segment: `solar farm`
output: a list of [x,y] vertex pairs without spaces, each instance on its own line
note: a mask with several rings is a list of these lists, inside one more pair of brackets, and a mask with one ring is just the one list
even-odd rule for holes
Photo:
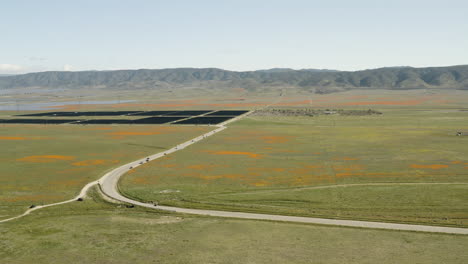
[[[364,263],[467,263],[461,257],[468,244],[467,236],[446,234],[372,229],[287,222],[220,218],[164,211],[122,203],[110,203],[102,192],[103,183],[90,189],[82,199],[74,199],[84,187],[119,168],[129,169],[114,186],[125,198],[160,207],[177,207],[186,210],[220,211],[231,215],[248,214],[326,219],[327,223],[335,221],[361,221],[385,224],[422,225],[434,228],[467,228],[468,155],[466,150],[468,123],[465,105],[468,97],[459,94],[435,98],[456,102],[447,106],[419,94],[401,99],[402,92],[388,94],[380,92],[371,95],[366,91],[366,97],[358,93],[333,94],[314,97],[314,105],[331,101],[331,106],[311,107],[309,103],[299,106],[276,104],[269,109],[263,105],[238,105],[226,104],[192,105],[176,101],[161,105],[146,103],[131,105],[65,107],[53,110],[6,111],[1,113],[0,134],[0,222],[21,215],[32,206],[39,209],[21,218],[1,223],[0,263],[104,263],[111,258],[120,258],[122,262],[148,263],[150,253],[171,263],[248,263],[271,253],[273,257],[284,256],[280,263],[309,263],[313,253],[318,263],[348,263],[345,258],[364,255]],[[217,245],[249,254],[229,255],[235,258],[232,262],[221,249],[215,252],[206,249]],[[349,247],[340,260],[335,258],[337,248]],[[366,113],[372,108],[383,114],[352,115],[347,113]],[[168,153],[152,161],[146,158],[164,152]],[[185,258],[178,252],[188,249],[190,254]],[[319,245],[317,253],[311,252],[311,245]],[[64,202],[71,202],[47,207],[40,206]],[[200,254],[197,262],[192,260],[195,254]],[[263,109],[250,112],[239,109]],[[129,164],[137,159],[140,165]]]
[[128,125],[135,124],[146,124],[144,125],[159,124],[208,125],[217,125],[234,118],[247,113],[247,110],[187,110],[183,111],[171,110],[165,111],[97,111],[93,112],[89,111],[79,112],[49,112],[17,115],[21,118],[4,119],[0,120],[0,124],[72,124],[85,125],[94,124],[98,125],[115,124],[124,124]]

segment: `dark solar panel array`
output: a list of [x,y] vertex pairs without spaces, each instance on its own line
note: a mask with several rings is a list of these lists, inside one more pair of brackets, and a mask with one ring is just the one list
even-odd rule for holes
[[187,111],[177,111],[167,114],[169,116],[194,116],[201,115],[207,113],[212,112],[212,110],[189,110]]
[[128,119],[95,119],[89,120],[83,119],[79,120],[61,119],[18,119],[0,120],[0,124],[64,124],[69,123],[86,125],[87,124],[164,124],[174,122],[173,124],[197,124],[201,125],[218,124],[248,112],[243,110],[222,110],[213,112],[213,110],[188,110],[184,111],[168,110],[162,111],[116,111],[72,112],[50,112],[22,115],[20,116],[37,117],[75,117],[98,116],[148,116],[150,117],[132,120]]
[[78,121],[78,120],[58,119],[9,119],[7,120],[0,120],[0,123],[3,124],[62,124],[74,122]]
[[221,110],[223,111],[218,111],[211,113],[210,113],[205,116],[236,116],[244,114],[248,112],[249,111],[239,110]]
[[142,112],[134,114],[131,115],[133,116],[152,116],[165,115],[176,112],[177,111],[145,111],[147,112]]
[[135,120],[134,119],[134,124],[162,124],[172,122],[174,121],[183,119],[188,118],[187,116],[181,117],[177,117],[173,116],[175,117],[152,117]]
[[96,112],[51,112],[43,113],[31,114],[19,115],[22,116],[37,116],[39,117],[43,116],[50,117],[55,117],[60,116],[58,117],[71,116],[119,116],[133,114],[138,113],[143,111],[98,111]]
[[163,124],[182,119],[189,117],[148,117],[150,118],[145,118],[134,120],[129,120],[107,119],[99,119],[87,120],[76,123],[79,124]]
[[196,124],[200,125],[217,124],[221,123],[230,119],[235,118],[233,117],[196,117],[176,122],[174,124]]
[[132,120],[128,120],[112,119],[95,119],[91,120],[85,120],[75,123],[78,124],[132,124]]

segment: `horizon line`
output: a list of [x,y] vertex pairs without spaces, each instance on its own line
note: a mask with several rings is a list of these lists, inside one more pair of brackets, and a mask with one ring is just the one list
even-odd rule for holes
[[200,70],[207,69],[213,69],[234,72],[253,72],[262,71],[279,70],[302,71],[309,71],[338,72],[358,72],[363,71],[384,69],[395,68],[410,68],[414,69],[433,68],[446,68],[453,67],[468,66],[468,64],[457,64],[459,65],[435,66],[416,67],[412,66],[388,66],[373,68],[369,68],[357,70],[342,70],[323,68],[305,68],[299,69],[284,67],[276,67],[264,69],[250,70],[230,70],[222,68],[214,67],[180,67],[158,68],[127,68],[104,70],[97,70],[93,69],[87,70],[57,70],[35,71],[20,73],[0,73],[0,77],[15,76],[21,75],[41,73],[56,72],[68,72],[72,73],[87,72],[101,72],[124,71],[154,70],[166,70],[189,69],[196,69]]

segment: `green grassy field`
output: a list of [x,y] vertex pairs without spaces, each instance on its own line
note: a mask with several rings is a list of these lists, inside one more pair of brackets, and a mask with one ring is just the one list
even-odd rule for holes
[[[275,107],[307,107],[361,109],[373,108],[385,113],[381,116],[345,117],[334,116],[306,117],[263,117],[253,116],[232,124],[223,132],[165,158],[144,165],[125,176],[119,187],[128,195],[143,200],[155,200],[165,204],[191,207],[284,214],[431,224],[466,227],[468,223],[467,191],[468,185],[468,137],[457,137],[453,134],[459,130],[468,132],[468,112],[458,110],[466,106],[467,92],[434,93],[430,91],[356,91],[325,95],[288,96],[287,91]],[[194,216],[169,213],[106,203],[93,190],[85,201],[38,210],[23,218],[0,224],[0,263],[313,263],[467,263],[468,237],[464,236],[388,231]],[[31,204],[48,203],[72,198],[88,182],[98,178],[111,168],[172,146],[207,131],[207,127],[121,126],[69,126],[1,125],[0,130],[0,219],[20,214]],[[179,98],[150,100],[151,96],[139,95],[146,102],[101,106],[67,106],[57,110],[74,110],[253,109],[270,104],[276,96],[252,98],[244,91],[234,91],[229,98]],[[17,112],[1,112],[1,119]]]
[[[468,198],[465,194],[468,188],[468,136],[456,137],[456,131],[468,131],[468,112],[455,109],[440,108],[426,109],[419,107],[403,109],[383,109],[384,115],[374,116],[263,117],[253,116],[230,125],[225,131],[185,150],[138,168],[123,178],[120,188],[126,195],[137,199],[157,201],[162,204],[189,207],[327,217],[445,225],[468,226]],[[317,189],[307,187],[373,183],[390,184],[378,186],[351,186],[339,188]],[[423,185],[393,185],[393,183],[436,183]]]
[[79,193],[82,187],[87,183],[99,178],[110,169],[147,155],[157,153],[211,129],[207,127],[130,126],[88,126],[66,125],[1,125],[0,130],[0,220],[22,213],[32,204],[45,204],[70,199]]
[[200,217],[163,213],[136,208],[128,208],[103,202],[93,190],[90,194],[92,199],[37,211],[30,215],[17,221],[0,224],[0,262],[5,263],[145,263],[383,263],[467,263],[468,236],[464,236],[388,231],[307,225],[273,222]]

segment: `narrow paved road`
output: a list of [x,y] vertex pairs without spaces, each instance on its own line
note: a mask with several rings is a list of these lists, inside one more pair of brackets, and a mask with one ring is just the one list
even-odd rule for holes
[[[468,234],[468,228],[441,227],[437,226],[415,225],[364,221],[344,220],[289,216],[262,214],[210,210],[193,209],[155,205],[148,203],[139,202],[126,197],[120,194],[118,190],[118,182],[121,176],[131,170],[130,167],[134,168],[145,162],[145,158],[122,166],[106,174],[98,181],[104,194],[116,200],[148,208],[152,208],[162,210],[181,213],[213,216],[217,217],[238,218],[260,220],[266,220],[305,223],[366,228],[427,232],[455,234]],[[221,124],[218,128],[194,139],[181,144],[167,151],[150,156],[150,160],[156,159],[185,148],[205,138],[213,135],[227,128]]]
[[[339,226],[380,229],[410,231],[455,234],[463,234],[468,235],[468,228],[461,228],[418,225],[389,223],[365,221],[327,219],[319,218],[275,215],[237,212],[194,209],[155,205],[148,203],[139,202],[123,196],[118,192],[118,182],[121,176],[132,169],[137,167],[147,162],[147,157],[121,166],[109,172],[97,181],[89,183],[84,187],[79,195],[74,199],[58,203],[36,207],[27,211],[22,215],[12,218],[0,221],[0,223],[13,220],[26,215],[35,210],[42,208],[76,201],[76,199],[84,197],[89,188],[97,184],[99,184],[104,194],[115,200],[148,208],[181,213],[219,217],[277,221]],[[226,124],[236,121],[249,113],[243,115],[217,126],[216,129],[174,147],[166,151],[155,154],[148,157],[149,161],[157,159],[183,149],[204,139],[226,129]]]

